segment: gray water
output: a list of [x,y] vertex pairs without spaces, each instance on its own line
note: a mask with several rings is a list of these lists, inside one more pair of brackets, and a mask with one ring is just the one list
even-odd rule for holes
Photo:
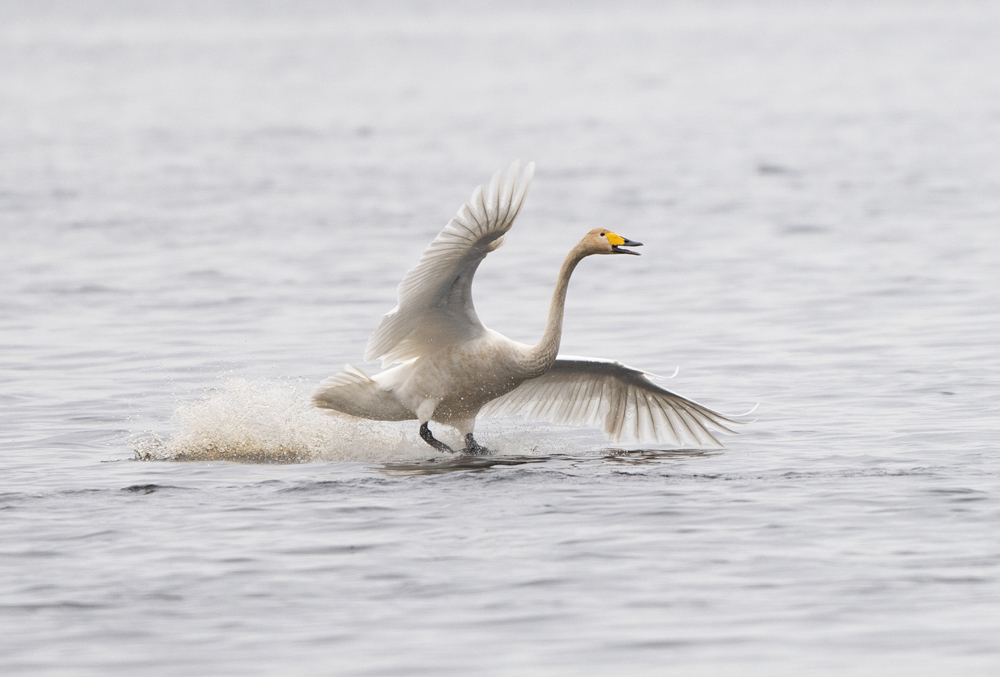
[[[108,3],[3,3],[0,18],[0,671],[7,675],[344,674],[988,675],[1000,672],[1000,252],[1000,11],[991,3],[884,3],[444,4]],[[759,402],[754,421],[720,451],[616,448],[594,431],[499,420],[481,422],[478,437],[498,454],[475,460],[434,458],[412,424],[351,423],[310,410],[307,397],[322,378],[361,358],[367,337],[395,301],[395,285],[472,189],[514,158],[537,161],[537,176],[507,245],[482,264],[474,292],[482,321],[518,341],[538,340],[558,263],[585,231],[602,225],[645,243],[642,257],[589,258],[576,272],[569,295],[562,352],[616,359],[660,374],[681,370],[667,387],[722,411],[739,414]]]

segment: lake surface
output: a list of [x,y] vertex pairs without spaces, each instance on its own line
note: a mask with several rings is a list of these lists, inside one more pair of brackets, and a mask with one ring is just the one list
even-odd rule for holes
[[[4,675],[344,674],[994,675],[1000,668],[1000,15],[994,4],[818,2],[614,4],[403,4],[109,3],[3,3],[0,25],[0,667]],[[310,409],[307,398],[324,377],[361,358],[369,334],[394,303],[397,282],[474,188],[515,158],[538,162],[535,181],[508,241],[479,270],[474,294],[483,323],[519,341],[538,340],[559,262],[586,230],[603,226],[645,243],[641,257],[596,257],[581,264],[570,287],[562,349],[676,376],[667,387],[718,410],[738,414],[759,403],[752,422],[716,452],[611,446],[598,432],[499,419],[481,422],[476,436],[498,454],[487,458],[435,458],[414,425],[345,422]]]

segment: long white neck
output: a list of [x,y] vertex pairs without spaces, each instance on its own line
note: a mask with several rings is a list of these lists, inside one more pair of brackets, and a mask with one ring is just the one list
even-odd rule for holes
[[552,298],[545,330],[539,343],[527,352],[521,366],[528,373],[527,378],[534,378],[543,374],[552,366],[558,353],[560,344],[566,296],[571,275],[578,264],[587,254],[582,246],[577,245],[568,255],[562,264]]

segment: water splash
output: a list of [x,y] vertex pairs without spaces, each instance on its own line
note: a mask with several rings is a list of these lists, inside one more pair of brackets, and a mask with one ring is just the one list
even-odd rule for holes
[[177,407],[171,422],[175,432],[166,440],[154,433],[133,440],[136,461],[203,461],[218,460],[248,463],[295,463],[324,460],[376,462],[426,458],[434,453],[402,424],[369,421],[323,412],[312,406],[307,395],[297,385],[270,381],[232,379],[197,401]]

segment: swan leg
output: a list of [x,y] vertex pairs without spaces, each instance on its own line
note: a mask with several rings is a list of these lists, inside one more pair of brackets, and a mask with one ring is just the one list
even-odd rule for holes
[[453,449],[446,444],[436,439],[431,432],[427,422],[424,422],[420,427],[419,435],[427,443],[439,451],[443,451],[451,453],[456,453]]
[[465,435],[465,440],[466,448],[462,450],[462,453],[470,455],[490,455],[492,452],[487,448],[480,445],[474,438],[471,432]]

